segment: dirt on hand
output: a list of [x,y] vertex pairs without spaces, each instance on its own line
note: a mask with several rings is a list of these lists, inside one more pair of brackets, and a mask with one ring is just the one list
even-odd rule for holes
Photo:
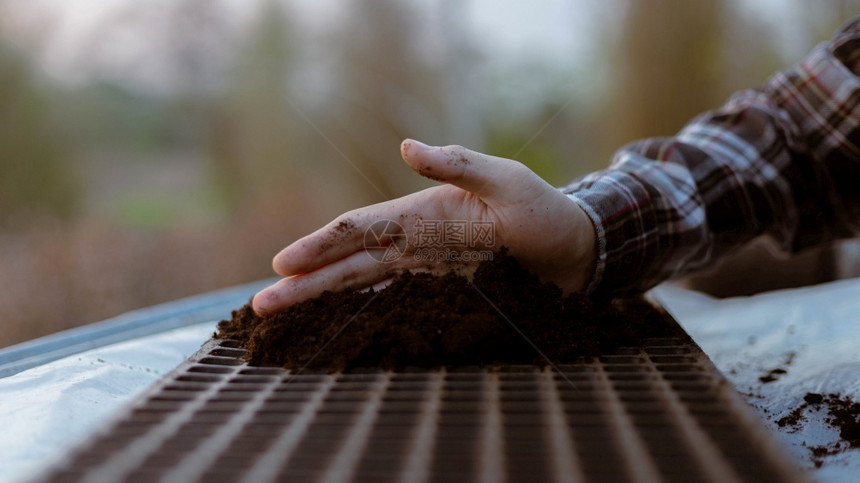
[[247,352],[249,364],[336,371],[360,367],[394,370],[412,367],[423,368],[501,364],[536,364],[540,365],[570,363],[611,351],[621,346],[636,346],[649,337],[687,337],[674,321],[641,298],[616,300],[598,309],[582,294],[564,295],[557,285],[543,282],[520,266],[517,261],[503,250],[494,254],[494,259],[480,264],[471,281],[454,273],[438,276],[422,273],[402,273],[382,290],[326,292],[319,297],[291,306],[281,313],[259,318],[248,305],[232,313],[232,320],[220,321],[215,337],[222,339],[236,339]]

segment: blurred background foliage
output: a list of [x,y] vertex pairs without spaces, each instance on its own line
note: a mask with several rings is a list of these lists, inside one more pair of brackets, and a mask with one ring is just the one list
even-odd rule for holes
[[433,184],[410,171],[399,159],[398,143],[406,136],[437,144],[457,144],[522,161],[554,185],[563,185],[579,175],[605,166],[616,148],[639,137],[673,134],[697,112],[720,105],[733,90],[758,85],[773,71],[788,66],[860,9],[859,1],[745,0],[555,0],[541,3],[481,0],[411,1],[163,0],[143,3],[118,0],[0,0],[0,347],[137,308],[269,276],[271,257],[282,247],[348,209],[400,196]]

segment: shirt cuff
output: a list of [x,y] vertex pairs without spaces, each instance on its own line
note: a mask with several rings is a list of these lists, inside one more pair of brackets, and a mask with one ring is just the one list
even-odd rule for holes
[[595,231],[596,241],[596,259],[595,268],[588,285],[585,290],[585,294],[593,294],[602,279],[606,264],[607,243],[603,220],[594,208],[584,199],[577,193],[566,193],[566,196],[578,205],[586,213],[590,220]]
[[654,193],[634,174],[617,170],[608,170],[590,174],[563,189],[566,195],[584,210],[594,224],[597,246],[597,258],[594,275],[585,292],[595,301],[604,302],[620,295],[643,291],[651,285],[655,261],[661,249],[666,250],[660,237],[653,201]]

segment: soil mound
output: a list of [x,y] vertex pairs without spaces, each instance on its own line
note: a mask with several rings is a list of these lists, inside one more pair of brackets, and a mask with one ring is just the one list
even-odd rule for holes
[[256,315],[248,304],[232,313],[232,319],[220,321],[215,337],[223,339],[236,339],[248,352],[247,359],[251,365],[274,365],[294,369],[323,369],[335,371],[361,367],[393,369],[500,364],[547,364],[547,358],[555,364],[576,362],[623,346],[640,345],[643,339],[651,337],[687,337],[676,323],[641,298],[615,300],[602,307],[596,307],[582,294],[564,295],[557,285],[542,282],[503,250],[480,265],[471,281],[453,272],[443,276],[405,273],[396,277],[390,285],[379,291],[324,292],[320,297],[297,304],[280,313],[263,318]]

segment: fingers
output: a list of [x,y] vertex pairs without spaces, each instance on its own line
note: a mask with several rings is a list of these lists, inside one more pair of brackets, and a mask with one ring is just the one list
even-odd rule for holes
[[[343,259],[358,252],[364,252],[366,248],[383,247],[393,242],[394,238],[402,233],[401,223],[386,223],[390,218],[398,222],[402,211],[397,211],[390,202],[375,205],[342,215],[319,230],[294,242],[275,256],[273,260],[273,267],[276,273],[285,277],[306,273]],[[380,222],[379,226],[374,224]]]
[[281,311],[292,305],[320,295],[325,291],[340,291],[350,289],[369,289],[380,290],[388,286],[396,276],[408,270],[414,273],[431,273],[437,275],[442,275],[452,270],[462,275],[466,275],[474,272],[474,267],[458,264],[454,266],[443,262],[429,264],[411,256],[404,256],[392,262],[385,262],[385,250],[376,249],[356,253],[336,262],[309,273],[287,277],[264,289],[255,295],[252,301],[252,307],[259,315],[264,316]]
[[469,150],[461,146],[432,147],[411,139],[405,139],[401,145],[401,153],[404,160],[412,169],[427,178],[457,186],[478,196],[494,197],[504,194],[506,186],[510,185],[512,176],[516,177],[519,172],[529,170],[521,164],[515,161],[488,155]]
[[[326,290],[335,291],[353,288],[362,288],[372,286],[389,278],[400,270],[397,264],[380,262],[368,253],[361,251],[312,272],[285,278],[256,294],[252,302],[253,309],[260,315],[271,314],[282,310],[294,304],[319,295]],[[375,254],[377,258],[381,259],[381,254]]]
[[364,233],[356,224],[355,219],[344,215],[312,233],[294,242],[279,252],[274,258],[272,264],[275,272],[285,277],[305,273],[343,258],[361,249],[360,234]]

